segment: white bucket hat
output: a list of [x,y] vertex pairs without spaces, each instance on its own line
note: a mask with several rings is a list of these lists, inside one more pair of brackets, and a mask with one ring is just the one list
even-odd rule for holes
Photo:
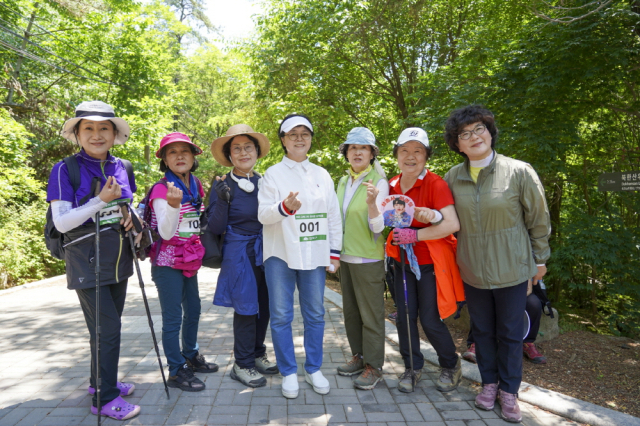
[[64,123],[61,133],[62,137],[73,142],[77,142],[76,138],[73,131],[74,126],[81,120],[100,121],[110,121],[114,123],[117,129],[116,139],[114,143],[120,145],[124,144],[128,139],[130,135],[130,128],[127,122],[123,119],[115,116],[114,109],[109,105],[100,101],[85,101],[78,105],[75,110],[75,117],[68,120]]

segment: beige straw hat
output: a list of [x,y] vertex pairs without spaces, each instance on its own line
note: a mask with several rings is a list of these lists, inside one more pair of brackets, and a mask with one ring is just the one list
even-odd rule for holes
[[211,152],[216,161],[220,164],[227,167],[233,167],[233,165],[228,158],[225,158],[223,151],[223,147],[227,141],[236,136],[244,135],[253,137],[258,141],[260,148],[260,154],[257,158],[262,158],[268,154],[270,147],[270,143],[268,139],[264,134],[256,132],[248,125],[244,124],[237,124],[229,128],[224,136],[214,140],[211,145]]

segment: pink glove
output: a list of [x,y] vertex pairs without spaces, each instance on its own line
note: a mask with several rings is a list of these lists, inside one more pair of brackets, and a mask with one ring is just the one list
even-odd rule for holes
[[418,231],[414,229],[406,228],[395,228],[393,232],[393,240],[394,244],[398,245],[405,244],[412,244],[418,242]]

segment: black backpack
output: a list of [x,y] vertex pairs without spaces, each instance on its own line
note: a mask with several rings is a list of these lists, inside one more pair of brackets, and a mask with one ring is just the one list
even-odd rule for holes
[[[46,247],[54,258],[64,260],[64,255],[63,234],[56,229],[52,217],[51,206],[49,205],[46,214],[46,223],[44,229],[44,234]],[[78,189],[81,183],[80,169],[75,154],[62,159],[67,167],[70,180],[74,194]],[[127,172],[129,183],[134,182],[134,174],[131,162],[127,160],[120,159]],[[92,191],[79,201],[79,205],[85,204],[93,194]]]

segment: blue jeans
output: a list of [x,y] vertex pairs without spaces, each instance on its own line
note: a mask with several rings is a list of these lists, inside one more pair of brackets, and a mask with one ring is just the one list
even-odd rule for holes
[[[197,354],[197,336],[201,307],[198,286],[197,274],[188,278],[183,275],[181,270],[163,266],[153,266],[151,271],[153,280],[157,288],[161,307],[163,324],[162,329],[162,341],[164,352],[168,362],[170,375],[175,376],[180,366],[186,363],[185,357],[192,358]],[[182,326],[182,350],[181,352],[179,339]]]
[[285,376],[297,373],[297,368],[292,331],[292,323],[294,315],[294,294],[296,283],[299,291],[300,308],[303,319],[304,329],[304,345],[306,356],[304,367],[307,373],[312,374],[320,370],[323,356],[324,316],[324,292],[326,272],[324,267],[319,267],[313,270],[297,270],[289,268],[286,262],[276,257],[270,257],[264,263],[270,304],[272,337],[277,363],[281,374]]

